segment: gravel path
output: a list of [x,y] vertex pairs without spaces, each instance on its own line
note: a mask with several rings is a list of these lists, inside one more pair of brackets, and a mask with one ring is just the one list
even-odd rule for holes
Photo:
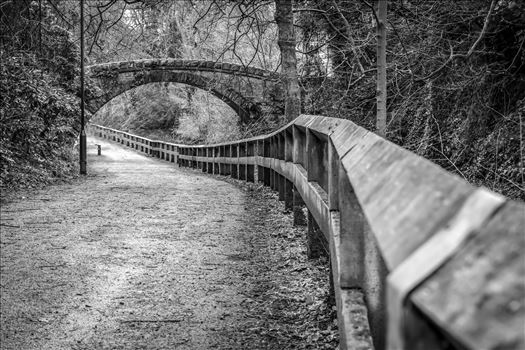
[[19,193],[16,198],[3,203],[0,213],[1,349],[248,349],[333,348],[338,344],[331,308],[327,303],[327,262],[305,260],[302,229],[292,228],[291,221],[273,195],[260,189],[185,169],[123,149],[116,145],[97,140],[102,146],[102,157],[95,156],[94,140],[89,140],[89,175],[70,184],[51,186],[43,190]]

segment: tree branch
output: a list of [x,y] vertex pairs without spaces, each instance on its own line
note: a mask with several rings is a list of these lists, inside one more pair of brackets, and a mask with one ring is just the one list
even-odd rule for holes
[[478,38],[474,43],[467,53],[466,58],[470,57],[474,51],[474,50],[479,43],[483,38],[486,32],[490,19],[491,16],[496,3],[496,0],[492,0],[489,10],[485,19],[483,27]]

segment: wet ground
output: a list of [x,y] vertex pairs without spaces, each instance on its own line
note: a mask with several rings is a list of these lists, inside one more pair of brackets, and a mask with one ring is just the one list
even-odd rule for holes
[[116,145],[96,140],[102,147],[102,156],[97,156],[93,140],[89,140],[88,176],[66,184],[51,186],[41,190],[20,192],[3,199],[0,214],[1,349],[329,349],[338,346],[332,306],[328,305],[328,271],[326,260],[307,261],[304,244],[304,228],[292,228],[292,219],[274,194],[263,188],[220,177],[215,177],[131,152]]

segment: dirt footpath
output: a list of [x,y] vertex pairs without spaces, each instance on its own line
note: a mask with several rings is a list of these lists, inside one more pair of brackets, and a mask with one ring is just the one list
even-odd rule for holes
[[172,164],[139,155],[116,145],[97,140],[102,146],[102,157],[95,156],[94,140],[89,140],[88,176],[65,185],[51,186],[43,190],[17,193],[16,197],[2,201],[0,224],[1,349],[329,349],[338,346],[332,306],[327,305],[328,273],[326,261],[307,261],[304,250],[304,228],[292,228],[290,215],[283,214],[284,208],[267,189],[176,167]]

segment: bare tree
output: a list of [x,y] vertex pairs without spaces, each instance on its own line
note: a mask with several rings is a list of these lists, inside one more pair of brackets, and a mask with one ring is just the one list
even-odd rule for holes
[[281,51],[282,73],[285,80],[285,116],[288,121],[295,119],[300,113],[300,95],[299,84],[297,74],[297,63],[295,45],[296,44],[293,23],[292,0],[276,0],[275,19],[279,29],[278,45]]
[[387,0],[378,0],[377,25],[377,92],[376,96],[377,108],[376,132],[380,135],[384,137],[386,136],[387,116],[387,93],[386,60],[386,32],[387,10]]

